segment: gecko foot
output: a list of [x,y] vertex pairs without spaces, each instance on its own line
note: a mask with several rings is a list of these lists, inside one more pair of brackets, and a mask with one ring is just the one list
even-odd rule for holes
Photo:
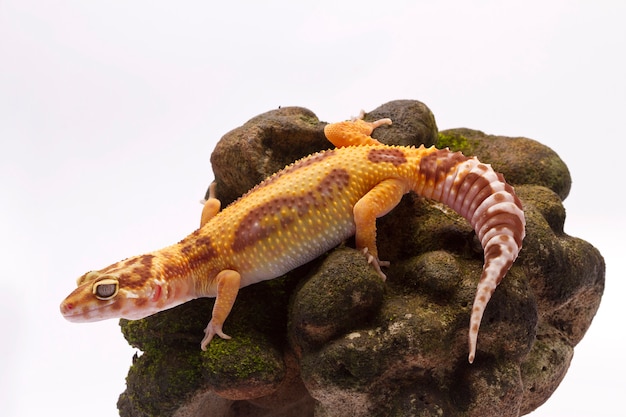
[[383,125],[390,125],[392,124],[392,120],[389,118],[382,118],[384,119],[379,119],[375,121],[370,123],[372,127],[373,130]]
[[[391,125],[393,121],[389,118],[382,118],[384,119],[379,119],[373,122],[366,122],[367,124],[371,126],[372,131],[378,127],[382,126],[383,125]],[[349,119],[353,122],[355,122],[359,120],[363,120],[366,114],[364,110],[360,110],[359,115],[355,117],[354,116]]]
[[221,324],[215,324],[212,319],[207,326],[204,331],[205,335],[201,342],[201,350],[206,351],[208,346],[213,338],[216,334],[223,339],[231,339],[231,337],[223,333]]
[[362,250],[365,256],[366,256],[367,262],[373,266],[375,270],[384,282],[386,279],[386,275],[382,272],[381,267],[388,267],[391,263],[388,261],[381,261],[375,256],[370,253],[369,252],[367,247]]

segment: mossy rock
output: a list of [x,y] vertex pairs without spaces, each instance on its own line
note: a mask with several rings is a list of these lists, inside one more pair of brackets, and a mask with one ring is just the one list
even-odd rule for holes
[[[492,297],[483,318],[475,363],[467,363],[467,336],[470,310],[483,262],[482,248],[469,224],[451,209],[415,195],[407,195],[395,209],[377,222],[380,258],[391,261],[384,284],[351,241],[278,279],[243,288],[223,329],[232,340],[214,340],[205,353],[198,346],[210,316],[213,300],[197,300],[137,322],[122,321],[123,332],[130,344],[144,351],[129,372],[127,389],[120,397],[119,407],[122,417],[165,416],[190,417],[369,416],[515,416],[527,414],[546,401],[564,377],[574,349],[590,325],[603,294],[605,267],[602,256],[590,243],[564,234],[565,211],[562,204],[572,183],[565,163],[549,148],[533,140],[489,135],[470,129],[437,130],[434,116],[422,102],[398,99],[365,115],[366,121],[390,116],[394,124],[374,132],[381,142],[410,146],[433,145],[459,150],[491,165],[513,184],[526,212],[527,234],[520,256]],[[211,156],[220,198],[225,205],[272,173],[304,155],[332,146],[323,138],[323,123],[310,110],[291,106],[261,114],[223,137]]]
[[495,171],[502,173],[509,183],[513,185],[529,184],[542,185],[552,190],[563,200],[568,196],[571,186],[571,176],[567,167],[555,152],[548,147],[534,140],[522,137],[511,137],[488,135],[480,131],[465,128],[440,131],[436,146],[440,148],[448,147],[454,151],[461,151],[467,156],[478,156],[482,162],[491,164]]

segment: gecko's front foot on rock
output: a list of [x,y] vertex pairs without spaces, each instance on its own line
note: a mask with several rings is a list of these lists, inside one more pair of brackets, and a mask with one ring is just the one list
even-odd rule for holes
[[206,351],[208,346],[212,340],[215,335],[217,335],[223,339],[231,339],[231,337],[223,333],[221,324],[216,324],[212,319],[207,326],[204,331],[205,335],[201,342],[201,350]]

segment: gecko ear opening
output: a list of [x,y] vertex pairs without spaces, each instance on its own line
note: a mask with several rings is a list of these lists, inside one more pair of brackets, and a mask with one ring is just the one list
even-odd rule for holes
[[119,290],[119,283],[116,279],[106,278],[108,279],[103,279],[94,284],[93,289],[93,295],[100,300],[107,300],[111,299],[116,296]]

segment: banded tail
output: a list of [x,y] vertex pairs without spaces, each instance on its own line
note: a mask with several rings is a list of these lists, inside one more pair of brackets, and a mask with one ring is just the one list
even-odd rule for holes
[[513,187],[506,183],[502,175],[494,171],[490,165],[482,163],[476,158],[467,158],[459,152],[451,152],[447,149],[436,151],[420,160],[420,170],[424,178],[423,187],[414,191],[423,196],[444,203],[468,220],[475,231],[484,250],[484,264],[473,305],[470,321],[469,338],[469,362],[472,363],[475,357],[478,332],[484,311],[493,293],[519,254],[525,234],[525,218],[520,200],[515,194]]

